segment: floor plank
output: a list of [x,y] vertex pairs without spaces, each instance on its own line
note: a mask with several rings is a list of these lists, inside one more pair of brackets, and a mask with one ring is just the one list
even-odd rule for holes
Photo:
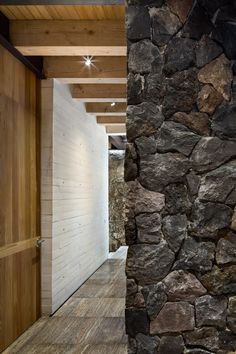
[[127,354],[127,337],[125,334],[124,315],[125,301],[125,269],[126,247],[121,247],[117,253],[111,254],[109,258],[82,286],[52,317],[43,317],[38,321],[4,352],[4,354],[11,354],[15,353],[26,354],[98,354]]

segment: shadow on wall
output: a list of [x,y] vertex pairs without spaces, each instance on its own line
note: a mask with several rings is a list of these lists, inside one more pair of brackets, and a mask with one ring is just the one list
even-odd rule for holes
[[125,152],[122,150],[110,150],[109,155],[109,251],[114,252],[121,246],[125,245],[125,233],[124,229],[125,217],[125,197],[127,194],[127,187],[124,181],[124,162]]

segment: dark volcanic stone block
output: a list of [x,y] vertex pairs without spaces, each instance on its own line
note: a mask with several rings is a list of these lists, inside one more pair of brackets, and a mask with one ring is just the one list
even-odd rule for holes
[[145,309],[129,308],[130,309],[126,309],[125,313],[126,319],[126,333],[130,335],[131,337],[135,337],[135,335],[139,333],[148,334],[149,330],[149,322],[146,311]]
[[136,228],[135,218],[132,211],[131,210],[127,216],[126,214],[125,229],[125,233],[126,243],[127,245],[131,245],[131,244],[135,243],[137,235]]
[[227,304],[227,298],[223,297],[215,297],[208,295],[206,295],[196,299],[195,303],[196,313],[196,322],[198,327],[203,326],[214,326],[218,328],[225,328],[226,324]]
[[168,243],[170,248],[176,253],[179,249],[183,240],[187,237],[187,219],[186,215],[182,215],[178,214],[176,215],[170,215],[166,216],[163,220],[163,226],[162,230],[166,240]]
[[128,106],[127,111],[127,136],[130,142],[136,138],[143,135],[146,136],[150,135],[156,132],[161,125],[164,120],[164,117],[161,112],[159,107],[155,104],[150,102],[144,102],[139,105],[135,106]]
[[163,83],[165,80],[162,74],[155,74],[151,73],[151,74],[145,76],[144,85],[143,96],[143,100],[149,102],[153,102],[159,105],[160,105],[164,96],[165,92],[164,90],[165,86]]
[[219,349],[219,333],[217,329],[213,327],[204,327],[202,328],[196,328],[193,332],[189,332],[184,334],[185,341],[187,346],[189,346],[204,347],[205,349],[215,351]]
[[151,21],[149,13],[148,8],[143,6],[129,6],[126,11],[126,26],[127,36],[129,40],[138,40],[148,38],[150,38],[151,34]]
[[171,12],[167,7],[162,7],[164,8],[156,9],[154,8],[150,10],[152,21],[152,41],[157,45],[162,46],[168,43],[172,36],[177,33],[181,26],[181,23],[178,17]]
[[218,242],[216,252],[216,258],[217,264],[221,264],[219,265],[230,263],[235,263],[236,261],[236,236],[233,232],[229,232],[225,237],[226,238],[221,238]]
[[182,336],[178,335],[180,336],[162,336],[159,349],[158,354],[182,354],[184,349],[184,342]]
[[188,114],[183,112],[178,112],[173,115],[172,119],[176,122],[178,122],[184,125],[196,133],[203,136],[207,136],[210,134],[209,123],[209,118],[207,114],[199,112],[192,112]]
[[190,161],[195,171],[201,172],[205,172],[210,171],[218,167],[232,158],[236,156],[236,142],[222,140],[216,137],[203,137],[198,143],[195,147],[192,153]]
[[236,35],[236,24],[235,19],[234,17],[234,22],[230,21],[227,22],[223,20],[221,21],[217,21],[216,24],[216,28],[213,32],[213,39],[214,39],[220,43],[224,49],[226,56],[231,60],[232,60],[236,59],[235,37]]
[[199,199],[204,201],[219,202],[225,202],[227,198],[234,189],[236,185],[236,160],[235,160],[221,166],[214,170],[206,174],[202,180],[199,192]]
[[162,211],[165,205],[165,197],[163,194],[150,191],[144,188],[136,181],[134,182],[129,182],[128,187],[129,187],[129,191],[127,201],[127,207],[132,210],[133,214],[137,215],[141,213],[153,213]]
[[171,332],[178,333],[182,331],[186,331],[193,330],[195,325],[194,312],[194,307],[186,302],[170,302],[166,303],[155,320],[151,321],[150,326],[150,334],[159,334]]
[[197,39],[199,40],[203,34],[209,34],[213,29],[214,28],[209,16],[203,7],[197,2],[195,2],[195,4],[191,11],[187,21],[183,29],[183,35],[188,37],[190,38]]
[[228,138],[234,140],[236,140],[236,118],[235,120],[236,112],[236,104],[234,103],[235,104],[222,105],[217,109],[213,117],[212,124],[212,129],[213,131],[218,137],[223,138]]
[[236,349],[236,338],[235,334],[234,334],[229,331],[222,331],[224,332],[220,332],[220,348],[226,350],[226,354],[234,354],[234,353]]
[[169,43],[166,49],[165,54],[165,61],[164,70],[167,75],[173,74],[178,71],[181,71],[187,69],[195,64],[196,55],[195,54],[195,41],[192,40],[187,38],[173,38]]
[[189,161],[184,155],[175,153],[167,153],[165,154],[160,154],[150,155],[143,157],[140,161],[140,175],[139,180],[142,185],[146,188],[153,191],[159,192],[163,191],[163,188],[169,184],[177,182],[182,181],[183,177],[189,169]]
[[200,136],[196,135],[183,125],[179,123],[171,121],[163,123],[159,131],[156,135],[156,140],[157,140],[156,144],[158,152],[167,152],[176,151],[188,156],[190,155],[194,147],[200,139]]
[[142,157],[150,154],[155,154],[156,152],[156,141],[154,137],[154,136],[147,137],[143,136],[141,137],[140,137],[135,140],[135,144],[137,148],[138,155]]
[[213,16],[219,8],[227,4],[228,2],[229,4],[231,0],[213,0],[215,1],[209,0],[198,0],[199,4],[206,10],[210,17],[214,17]]
[[236,291],[236,265],[229,265],[229,266],[221,268],[214,266],[211,272],[208,273],[203,275],[200,280],[210,293],[218,295],[225,294],[234,294]]
[[190,69],[175,73],[172,77],[166,79],[165,95],[163,102],[163,111],[164,115],[168,118],[172,115],[177,112],[190,112],[195,104],[197,99],[198,93],[200,89],[199,83],[197,79],[197,71],[194,67]]
[[191,171],[186,177],[186,179],[188,187],[189,192],[191,196],[196,196],[198,193],[201,178],[193,171]]
[[128,75],[127,86],[127,99],[128,105],[133,105],[138,104],[142,102],[143,92],[142,76],[139,74],[135,74],[131,73]]
[[205,85],[199,93],[197,101],[198,109],[202,112],[207,113],[210,115],[212,115],[217,107],[221,104],[223,100],[223,96],[216,90],[210,85]]
[[169,214],[188,214],[191,208],[191,203],[188,196],[188,193],[186,185],[182,184],[169,184],[165,189],[166,202],[166,206],[165,211]]
[[178,255],[177,261],[175,263],[173,268],[177,270],[181,269],[186,270],[190,270],[198,272],[206,272],[212,269],[213,261],[214,259],[215,247],[214,243],[208,242],[198,242],[193,239],[195,238],[187,238],[184,242],[182,247]]
[[157,336],[154,337],[150,337],[143,334],[138,334],[136,337],[137,346],[137,350],[136,354],[156,354],[158,346],[159,346],[160,340]]
[[133,145],[131,144],[127,144],[126,147],[125,161],[124,165],[125,169],[124,178],[126,182],[130,181],[135,180],[137,176],[138,170],[136,162],[136,158],[137,158],[135,149]]
[[159,281],[163,279],[168,273],[173,263],[174,259],[174,254],[169,248],[166,243],[163,242],[157,245],[151,245],[145,244],[133,245],[129,247],[126,268],[127,277],[134,278],[141,284],[151,284]]
[[216,237],[219,230],[227,227],[230,225],[233,213],[231,208],[223,204],[219,203],[205,202],[207,203],[201,203],[197,201],[194,203],[192,211],[191,220],[193,220],[191,226],[191,232],[197,237],[208,238],[212,238]]
[[164,284],[160,282],[160,283],[155,284],[153,285],[145,286],[142,288],[142,292],[144,297],[147,311],[148,315],[151,320],[155,319],[158,314],[167,300],[167,296],[166,296]]
[[205,34],[197,44],[196,47],[196,63],[199,68],[203,67],[204,66],[209,63],[220,55],[221,55],[223,51],[221,46],[220,46],[214,41],[206,35]]
[[183,0],[179,1],[173,0],[167,0],[167,4],[173,13],[177,15],[183,24],[185,22],[190,11],[194,2],[193,0]]
[[161,223],[161,218],[160,214],[154,213],[152,214],[140,214],[136,216],[137,236],[137,243],[159,244],[163,238],[163,236],[161,228],[162,224]]
[[229,101],[231,97],[231,87],[233,79],[233,75],[232,71],[231,64],[224,54],[222,55],[205,66],[199,71],[198,76],[198,80],[203,83],[208,84],[212,84],[215,89],[222,95],[225,100]]
[[130,48],[129,55],[128,65],[130,72],[143,74],[152,72],[157,73],[161,72],[162,63],[163,61],[162,56],[157,46],[155,46],[149,39],[144,39],[144,40],[131,44]]
[[169,301],[187,301],[192,302],[198,297],[205,294],[206,290],[197,278],[192,274],[182,270],[174,271],[167,275],[167,276],[163,281],[168,298]]

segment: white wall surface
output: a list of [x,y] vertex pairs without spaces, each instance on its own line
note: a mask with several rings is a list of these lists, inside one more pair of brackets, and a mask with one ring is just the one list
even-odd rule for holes
[[98,268],[108,258],[108,139],[104,128],[97,125],[95,117],[87,115],[83,104],[72,100],[68,86],[62,84],[55,80],[50,80],[42,83],[42,192],[42,237],[45,241],[42,248],[42,307],[43,313],[52,313]]

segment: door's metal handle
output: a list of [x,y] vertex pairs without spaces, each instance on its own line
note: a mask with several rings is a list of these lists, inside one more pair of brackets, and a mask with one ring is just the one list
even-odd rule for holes
[[37,248],[41,248],[42,247],[42,243],[46,241],[42,239],[37,239],[36,246]]

